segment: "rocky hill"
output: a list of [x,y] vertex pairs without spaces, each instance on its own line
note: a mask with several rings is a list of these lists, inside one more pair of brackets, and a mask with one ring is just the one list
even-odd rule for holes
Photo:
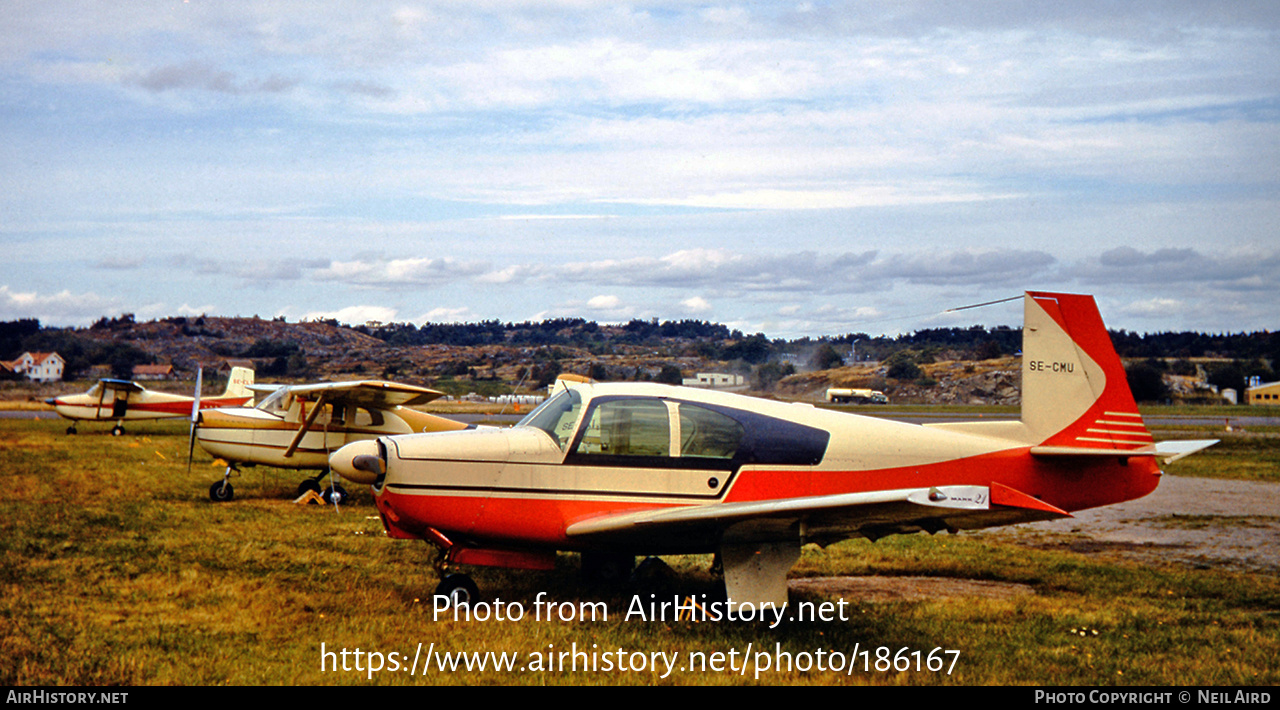
[[827,387],[874,389],[884,392],[892,403],[1019,405],[1021,401],[1020,384],[1021,380],[1020,363],[1015,357],[1006,357],[979,361],[949,360],[921,365],[923,376],[913,381],[899,381],[887,377],[887,367],[879,363],[796,374],[782,380],[778,385],[779,393],[791,398],[813,401],[824,400]]

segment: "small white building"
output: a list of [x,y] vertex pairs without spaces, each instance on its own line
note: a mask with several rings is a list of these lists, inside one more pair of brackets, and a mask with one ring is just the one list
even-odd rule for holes
[[718,373],[698,373],[695,378],[684,378],[681,383],[685,386],[711,388],[734,387],[743,385],[745,382],[743,375]]
[[6,363],[13,372],[21,374],[34,381],[46,382],[61,381],[65,366],[65,360],[57,353],[40,353],[26,352],[16,360]]

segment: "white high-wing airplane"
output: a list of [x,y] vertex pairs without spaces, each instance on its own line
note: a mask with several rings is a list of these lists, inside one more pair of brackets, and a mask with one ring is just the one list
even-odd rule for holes
[[[191,416],[196,399],[191,396],[158,392],[146,388],[134,381],[117,379],[102,379],[84,393],[51,398],[44,400],[60,415],[73,421],[67,430],[68,435],[76,433],[76,421],[117,421],[111,432],[115,437],[124,434],[124,421],[185,417]],[[226,390],[221,396],[199,400],[198,408],[238,407],[252,400],[254,394],[250,389],[254,381],[254,370],[242,367],[236,367],[231,370]]]
[[584,568],[630,568],[636,555],[719,553],[728,597],[738,603],[786,603],[787,575],[805,543],[827,544],[852,537],[876,538],[897,533],[954,531],[1071,516],[1072,511],[1139,498],[1155,489],[1162,475],[1158,458],[1172,461],[1216,442],[1154,442],[1136,406],[1122,366],[1091,296],[1033,292],[1025,294],[1022,367],[1022,419],[919,425],[720,392],[643,383],[577,384],[561,390],[512,428],[386,437],[346,445],[330,458],[332,469],[351,481],[372,485],[378,509],[390,537],[426,540],[442,549],[440,594],[459,602],[474,599],[479,590],[466,574],[444,574],[458,564],[550,569],[558,550],[581,552]]
[[[416,386],[376,380],[361,381],[285,386],[255,385],[252,390],[271,393],[253,408],[232,408],[201,411],[194,427],[194,439],[209,453],[229,463],[222,479],[212,484],[208,493],[213,501],[231,500],[235,492],[228,478],[241,465],[265,465],[282,468],[318,470],[320,474],[299,484],[298,495],[310,490],[321,492],[319,482],[329,471],[329,455],[347,443],[387,435],[471,429],[470,425],[407,408],[443,397],[443,392]],[[334,481],[322,494],[327,501],[336,495],[341,503],[347,495],[341,485]]]

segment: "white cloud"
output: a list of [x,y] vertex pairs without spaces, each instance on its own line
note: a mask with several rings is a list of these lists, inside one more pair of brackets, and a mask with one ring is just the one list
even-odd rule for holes
[[588,300],[586,304],[587,309],[596,311],[617,309],[621,302],[617,296],[611,295],[599,295]]
[[434,286],[458,282],[470,277],[484,273],[486,267],[483,263],[461,261],[448,257],[437,258],[421,257],[417,258],[362,260],[344,262],[334,261],[328,267],[314,271],[310,277],[319,280],[332,280],[361,286],[390,287],[408,284]]
[[330,311],[312,311],[305,314],[301,319],[306,320],[322,320],[333,319],[343,324],[360,325],[370,322],[392,323],[396,321],[397,313],[396,309],[380,306],[360,305],[358,306],[350,306]]
[[1130,303],[1122,307],[1121,312],[1127,315],[1133,315],[1148,318],[1167,318],[1176,316],[1186,310],[1186,303],[1176,299],[1156,297]]
[[76,294],[66,289],[51,295],[43,295],[34,291],[15,291],[7,285],[0,285],[0,319],[15,320],[25,318],[35,318],[46,324],[63,325],[87,325],[105,315],[116,315],[122,312],[121,300],[112,298],[106,298],[92,292]]
[[712,309],[712,305],[704,298],[700,296],[695,296],[683,300],[679,303],[687,314],[704,314],[709,313]]
[[458,323],[480,320],[468,307],[437,307],[414,319],[414,322],[425,323]]

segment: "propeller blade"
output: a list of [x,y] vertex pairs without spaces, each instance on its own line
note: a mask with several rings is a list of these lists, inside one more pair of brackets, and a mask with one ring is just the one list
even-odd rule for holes
[[194,390],[191,420],[194,425],[198,415],[201,396],[202,384],[202,367],[198,367],[197,373],[197,377]]
[[192,467],[193,455],[196,437],[196,429],[199,417],[200,401],[202,385],[202,367],[198,367],[197,376],[194,392],[191,419],[189,438],[188,463],[188,473],[190,473]]
[[330,489],[332,492],[331,499],[335,507],[335,511],[340,512],[339,503],[340,496],[338,492],[340,487],[340,483],[341,479],[337,472],[330,469]]

